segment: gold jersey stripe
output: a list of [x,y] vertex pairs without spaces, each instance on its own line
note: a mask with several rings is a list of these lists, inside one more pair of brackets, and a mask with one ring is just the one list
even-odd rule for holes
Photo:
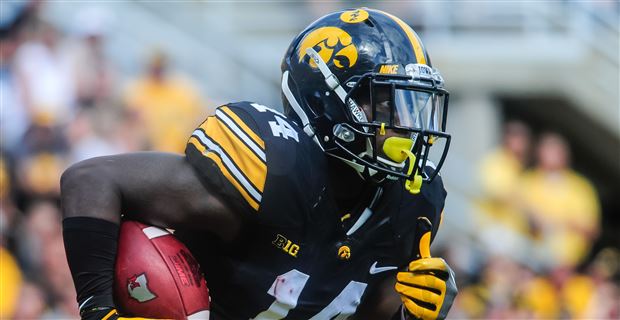
[[206,156],[207,153],[206,148],[205,146],[201,144],[195,136],[191,136],[188,142],[196,147],[199,152],[203,155]]
[[262,193],[266,179],[267,167],[265,163],[236,135],[222,122],[218,119],[214,117],[209,117],[207,121],[200,126],[205,132],[207,136],[220,146],[226,153],[237,167],[248,179],[257,190]]
[[108,320],[111,316],[116,315],[117,311],[116,309],[113,309],[103,317],[102,320]]
[[235,187],[241,194],[242,196],[248,203],[252,208],[258,211],[259,207],[259,203],[254,200],[247,192],[233,177],[227,169],[222,163],[221,158],[217,154],[213,153],[207,153],[207,157],[213,160],[220,168],[222,173]]
[[265,146],[264,141],[249,128],[235,113],[226,106],[219,108],[230,117],[246,134],[264,150]]
[[389,17],[397,23],[403,30],[406,34],[409,39],[413,49],[416,57],[417,63],[423,64],[427,64],[423,49],[419,39],[410,26],[397,17],[385,12],[377,10],[382,13]]
[[259,207],[259,203],[254,199],[250,195],[232,175],[228,169],[223,163],[220,157],[216,153],[212,152],[207,152],[205,146],[202,145],[196,137],[192,136],[188,142],[193,145],[205,156],[214,161],[226,179],[239,191],[242,196],[248,203],[251,207],[258,211]]

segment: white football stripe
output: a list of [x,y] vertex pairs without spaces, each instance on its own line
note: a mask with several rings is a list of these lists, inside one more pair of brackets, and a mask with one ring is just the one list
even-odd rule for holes
[[255,200],[260,203],[262,197],[260,193],[249,183],[240,171],[236,167],[233,162],[219,146],[215,144],[200,130],[195,130],[193,135],[196,137],[206,146],[209,151],[214,152],[219,155],[223,162],[226,167],[237,179],[245,188],[245,190],[249,192]]
[[265,153],[263,151],[251,138],[247,136],[245,132],[239,128],[235,122],[231,119],[223,112],[218,109],[215,114],[228,125],[235,133],[239,137],[260,157],[262,161],[266,161]]
[[190,320],[208,320],[210,316],[210,311],[208,310],[203,310],[188,316],[187,319]]
[[151,226],[146,228],[142,229],[143,233],[149,238],[147,239],[151,239],[171,234],[167,231],[159,228],[157,227]]

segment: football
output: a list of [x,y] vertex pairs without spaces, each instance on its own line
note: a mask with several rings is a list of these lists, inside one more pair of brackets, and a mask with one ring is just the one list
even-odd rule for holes
[[114,290],[116,303],[120,312],[125,315],[162,319],[209,319],[210,300],[207,285],[197,262],[184,244],[179,241],[167,230],[133,221],[124,221],[121,226],[115,272]]

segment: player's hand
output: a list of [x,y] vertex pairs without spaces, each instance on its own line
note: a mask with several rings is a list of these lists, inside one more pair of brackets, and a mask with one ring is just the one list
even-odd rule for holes
[[118,314],[117,310],[113,308],[107,307],[103,307],[101,308],[94,308],[88,311],[83,312],[81,316],[82,320],[142,320],[158,320],[153,318],[133,317],[124,317]]
[[397,282],[395,286],[396,291],[400,294],[405,309],[413,316],[420,319],[444,319],[448,312],[458,292],[455,281],[454,273],[445,261],[441,258],[434,258],[428,257],[412,261],[409,265],[407,271],[402,271],[397,274]]

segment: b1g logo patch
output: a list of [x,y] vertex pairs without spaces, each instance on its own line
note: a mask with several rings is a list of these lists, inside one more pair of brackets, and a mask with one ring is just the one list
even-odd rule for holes
[[287,253],[293,257],[297,257],[299,252],[300,246],[287,239],[287,238],[280,234],[277,234],[277,235],[276,239],[272,241],[273,245]]
[[127,287],[130,297],[131,297],[142,303],[153,299],[157,297],[156,295],[149,290],[148,285],[148,281],[145,273],[141,273],[143,274],[133,276],[127,279]]

